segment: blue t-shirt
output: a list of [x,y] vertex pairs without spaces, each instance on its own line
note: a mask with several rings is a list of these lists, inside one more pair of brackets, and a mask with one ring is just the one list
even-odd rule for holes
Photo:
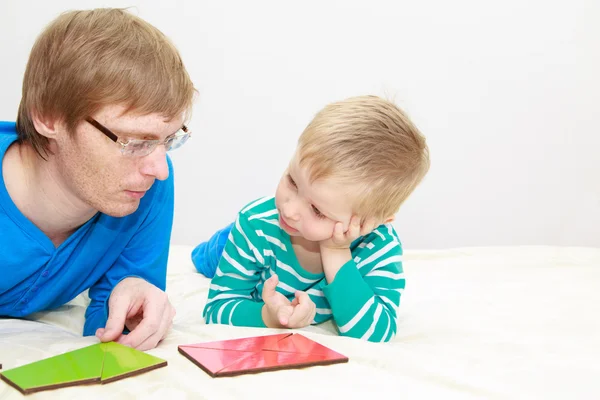
[[108,299],[114,286],[127,277],[141,277],[164,291],[166,284],[166,271],[174,208],[174,185],[172,164],[168,156],[169,178],[164,181],[157,181],[141,200],[138,209],[130,215],[118,218],[98,213],[78,229],[57,248],[46,235],[20,212],[7,192],[2,170],[2,162],[7,149],[17,138],[14,123],[0,122],[0,316],[11,317],[22,317],[35,312],[56,308],[68,302],[88,288],[91,302],[86,312],[86,318],[83,335],[94,335],[97,328],[105,326],[108,316]]

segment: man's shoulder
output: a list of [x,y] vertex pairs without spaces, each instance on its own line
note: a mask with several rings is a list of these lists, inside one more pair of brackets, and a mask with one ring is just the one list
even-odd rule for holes
[[0,121],[0,154],[3,154],[11,143],[17,139],[16,124],[13,122],[4,121]]
[[0,121],[0,134],[15,134],[16,136],[16,123],[11,121]]

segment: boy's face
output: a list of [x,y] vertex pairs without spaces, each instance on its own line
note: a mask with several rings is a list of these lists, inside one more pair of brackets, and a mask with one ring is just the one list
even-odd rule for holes
[[295,156],[280,180],[276,193],[276,203],[280,216],[279,225],[291,236],[300,236],[310,241],[318,242],[329,239],[332,235],[335,223],[341,222],[346,232],[353,212],[352,206],[354,201],[352,185],[342,185],[331,179],[319,180],[311,184],[307,170],[299,165]]

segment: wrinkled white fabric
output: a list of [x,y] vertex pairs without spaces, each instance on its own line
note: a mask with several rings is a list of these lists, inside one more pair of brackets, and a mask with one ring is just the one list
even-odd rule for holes
[[[176,345],[275,333],[280,331],[204,324],[201,314],[206,300],[209,280],[196,272],[190,258],[191,246],[173,246],[169,263],[167,291],[177,311],[173,329],[164,341],[149,353],[168,360],[167,367],[109,384],[67,388],[28,395],[28,399],[155,399],[332,399],[338,396],[371,400],[380,398],[417,399],[431,397],[439,399],[561,399],[600,399],[600,249],[581,248],[525,247],[469,248],[438,251],[410,251],[403,257],[407,284],[401,303],[398,334],[391,343],[377,344],[337,336],[334,326],[330,323],[301,330],[303,334],[349,357],[349,363],[294,370],[286,370],[227,378],[212,378],[178,353]],[[72,302],[56,311],[37,314],[30,320],[0,319],[0,361],[4,370],[96,343],[93,337],[81,338],[87,296],[83,294]],[[22,394],[0,381],[0,400],[23,399]]]

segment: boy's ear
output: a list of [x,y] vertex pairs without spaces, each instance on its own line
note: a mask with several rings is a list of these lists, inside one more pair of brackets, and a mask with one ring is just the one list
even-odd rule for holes
[[395,220],[395,216],[393,215],[389,217],[384,220],[383,224],[385,224],[393,222]]
[[31,114],[32,121],[37,132],[42,135],[49,139],[55,138],[57,131],[57,124],[54,119],[41,116],[38,112],[34,111]]

